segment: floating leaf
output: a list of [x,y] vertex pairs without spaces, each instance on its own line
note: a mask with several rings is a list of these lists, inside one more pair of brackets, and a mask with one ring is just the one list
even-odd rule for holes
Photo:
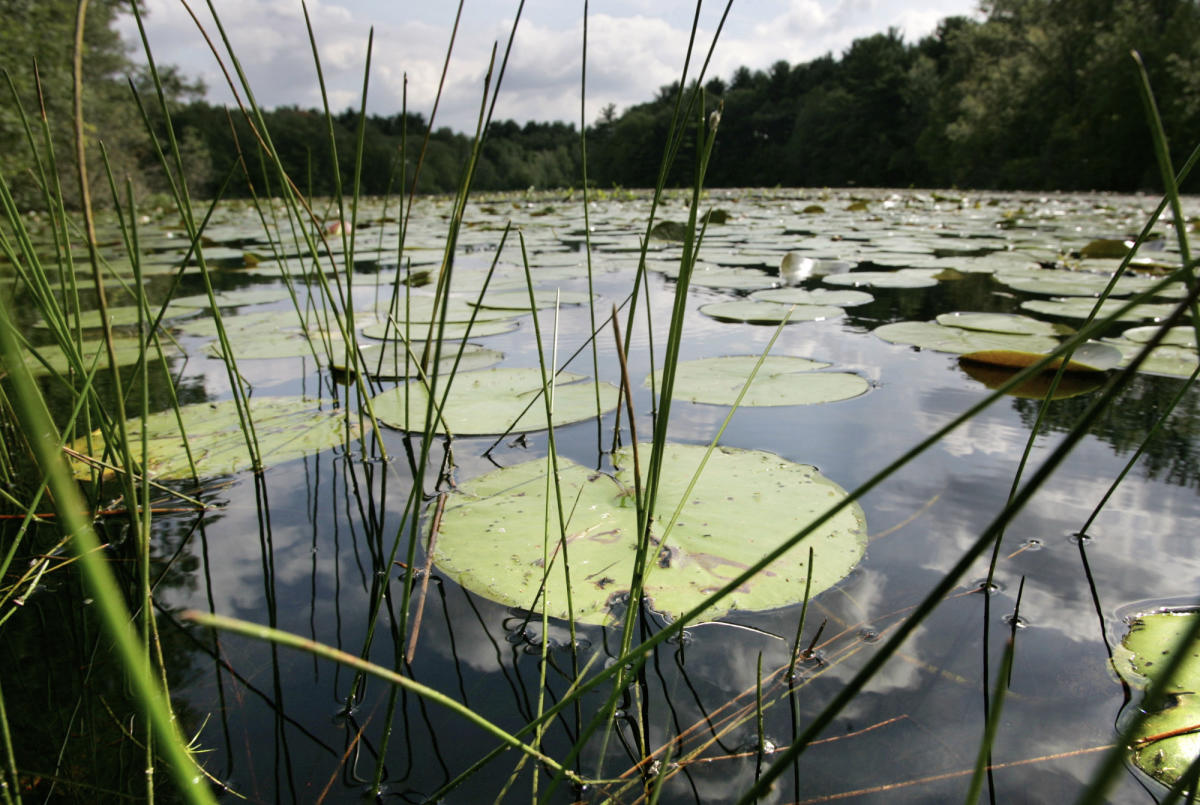
[[[1200,362],[1197,351],[1191,348],[1172,345],[1163,345],[1155,348],[1139,366],[1137,370],[1144,373],[1179,377],[1189,377]],[[1119,339],[1106,339],[1105,343],[1112,345],[1122,353],[1122,366],[1128,365],[1137,354],[1145,347],[1144,343]]]
[[1130,250],[1132,243],[1116,239],[1097,239],[1089,242],[1079,251],[1082,258],[1124,258]]
[[[1185,347],[1193,349],[1197,349],[1197,341],[1195,329],[1190,326],[1171,326],[1160,343],[1165,345]],[[1147,343],[1161,328],[1157,326],[1151,325],[1130,328],[1123,333],[1122,337],[1127,340],[1139,343]]]
[[[962,355],[959,362],[960,368],[970,377],[990,389],[996,389],[1010,380],[1021,369],[967,360]],[[1094,391],[1104,384],[1103,374],[1092,372],[1071,372],[1063,375],[1050,399],[1063,399]],[[1054,380],[1054,374],[1050,372],[1042,372],[1009,389],[1006,393],[1017,398],[1045,399]]]
[[[515,319],[479,320],[469,327],[466,323],[447,323],[443,329],[434,328],[434,335],[441,333],[446,340],[460,340],[465,337],[478,338],[503,334],[516,330],[519,325]],[[363,327],[362,334],[367,337],[382,340],[405,340],[406,334],[410,333],[413,340],[425,338],[429,331],[429,322],[411,322],[408,327],[402,322],[398,324],[377,320]]]
[[[1095,307],[1098,300],[1072,297],[1047,300],[1030,300],[1022,303],[1020,308],[1041,314],[1074,319],[1086,319]],[[1158,320],[1170,316],[1174,309],[1173,305],[1149,303],[1135,306],[1120,316],[1118,321]],[[1101,304],[1098,318],[1106,318],[1128,303],[1114,299],[1107,299]]]
[[960,354],[988,350],[1009,350],[1021,352],[1046,353],[1057,347],[1059,341],[1047,336],[1024,335],[973,330],[943,325],[935,322],[895,322],[878,327],[873,332],[879,337],[892,343],[907,344],[930,350]]
[[[392,379],[418,376],[418,363],[424,348],[424,342],[415,342],[411,345],[412,357],[401,344],[369,344],[360,346],[359,366],[364,368],[369,376],[376,379]],[[477,345],[468,343],[464,346],[461,358],[456,369],[462,372],[486,368],[503,360],[503,353]],[[443,354],[438,366],[438,373],[444,375],[454,369],[459,344],[449,343],[443,348]],[[339,371],[347,371],[346,351],[338,346],[330,366]]]
[[907,289],[930,287],[937,285],[936,271],[925,269],[902,269],[895,271],[853,271],[845,273],[828,275],[823,278],[824,283],[837,286]]
[[787,305],[770,302],[740,300],[712,303],[699,307],[700,312],[720,321],[743,322],[754,324],[777,324],[787,318],[788,324],[837,318],[844,315],[844,310],[838,307],[811,305]]
[[[820,403],[847,399],[861,395],[869,389],[869,383],[857,374],[813,371],[826,368],[829,364],[791,356],[767,356],[742,401],[741,406],[777,406]],[[674,390],[675,397],[693,402],[727,406],[733,404],[758,361],[757,356],[727,356],[680,362],[677,366]],[[654,377],[656,386],[661,383],[662,370],[657,370]],[[644,384],[650,386],[650,377]]]
[[[108,307],[108,322],[111,327],[134,326],[138,324],[140,307],[136,305]],[[103,323],[99,308],[80,313],[79,318],[80,327],[88,329],[101,327]],[[168,319],[175,319],[197,315],[198,310],[168,310],[163,318]],[[152,307],[148,313],[142,312],[141,319],[148,325],[157,316],[158,310]],[[45,328],[49,326],[44,320],[40,320],[34,325],[39,328]],[[74,320],[73,316],[67,316],[69,326],[74,326]]]
[[1179,645],[1199,613],[1192,611],[1166,611],[1140,616],[1133,621],[1121,644],[1114,652],[1114,662],[1120,675],[1132,686],[1144,687],[1161,675],[1159,669],[1166,666],[1168,656],[1173,650],[1187,653],[1178,672],[1168,681],[1166,706],[1149,715],[1135,734],[1132,755],[1134,763],[1145,772],[1166,785],[1173,785],[1200,754],[1200,642]]
[[[31,372],[36,375],[52,372],[65,373],[71,365],[66,355],[57,344],[34,347],[35,355],[30,352],[25,353],[24,362]],[[121,366],[135,364],[143,355],[143,342],[137,338],[114,338],[114,351],[117,364]],[[100,340],[89,340],[81,343],[78,348],[85,371],[90,369],[97,358],[99,367],[107,367],[108,355],[105,342]],[[179,354],[178,350],[168,344],[163,344],[162,352],[169,357]],[[145,348],[152,361],[157,361],[159,353],[152,344]]]
[[[808,465],[795,464],[767,452],[717,448],[664,543],[661,529],[668,523],[704,453],[705,447],[667,444],[652,535],[655,545],[644,587],[652,607],[670,618],[694,607],[767,552],[780,545],[845,496],[844,490]],[[445,506],[434,557],[440,570],[466,588],[494,601],[567,618],[566,589],[560,555],[555,557],[558,531],[549,527],[550,570],[546,571],[541,535],[546,531],[546,482],[546,460],[535,460],[486,474],[461,485]],[[630,451],[625,447],[612,457],[619,470],[615,478],[559,458],[559,475],[562,499],[572,501],[565,529],[570,566],[573,615],[577,622],[604,624],[611,606],[627,598],[636,544],[636,511],[629,498],[633,487]],[[794,604],[803,597],[809,544],[815,548],[812,589],[814,595],[840,581],[860,560],[866,548],[866,520],[860,507],[853,503],[735,592],[704,612],[701,618],[712,619],[734,610],[766,610]],[[639,445],[644,468],[652,446]],[[535,599],[545,577],[544,596]]]
[[854,290],[834,290],[822,288],[811,289],[793,288],[780,288],[753,292],[749,297],[756,301],[767,301],[782,304],[821,305],[844,307],[863,305],[874,301],[874,296],[865,292]]
[[1019,314],[982,312],[952,312],[941,314],[935,318],[939,324],[973,330],[1024,335],[1040,335],[1051,336],[1061,334],[1071,329]]
[[[234,331],[227,334],[234,358],[238,360],[275,359],[321,356],[325,353],[325,340],[317,329],[307,333],[298,329],[252,334]],[[214,358],[223,359],[224,355],[220,342],[214,341],[206,346],[205,352]],[[344,342],[339,332],[330,335],[335,350],[341,351]]]
[[[1088,272],[1038,268],[1019,271],[1007,271],[996,274],[995,279],[1007,287],[1021,292],[1049,296],[1076,296],[1097,297],[1110,285],[1112,277]],[[1124,296],[1145,291],[1155,282],[1151,279],[1130,274],[1118,278],[1109,296]]]
[[681,242],[685,240],[687,232],[687,228],[685,224],[667,220],[663,220],[653,226],[650,232],[650,237],[661,240]]
[[[254,426],[263,465],[278,464],[342,444],[348,435],[344,412],[332,408],[334,401],[293,397],[253,398],[249,404],[249,414]],[[180,414],[198,473],[202,476],[229,475],[252,467],[234,400],[217,403],[201,403],[180,407]],[[175,413],[170,410],[150,415],[144,424],[149,446],[147,469],[149,476],[163,479],[191,478],[191,473]],[[135,446],[135,454],[140,454],[142,423],[139,418],[126,421],[130,442]],[[91,455],[101,458],[105,441],[98,429],[91,436]],[[88,463],[75,461],[76,475],[87,477],[90,470]],[[82,437],[73,444],[75,451],[88,452],[88,442]],[[357,426],[352,426],[349,437],[356,438]]]
[[[1077,347],[1067,365],[1066,372],[1104,372],[1117,366],[1121,359],[1121,352],[1110,345],[1097,342],[1087,342]],[[1021,369],[1031,366],[1045,358],[1045,354],[1006,350],[985,350],[960,355],[960,361],[988,364],[1009,369]],[[1056,371],[1062,362],[1059,357],[1046,364],[1045,371],[1050,372]]]
[[[483,309],[508,311],[513,310],[527,311],[531,309],[529,292],[522,290],[486,294],[479,307]],[[577,305],[589,303],[590,297],[586,292],[572,291],[540,290],[534,290],[534,302],[539,308],[552,307],[557,303],[564,305]]]
[[[445,433],[447,428],[454,435],[479,435],[503,433],[510,428],[516,432],[540,430],[547,428],[544,403],[539,398],[542,387],[541,370],[530,368],[498,368],[479,371],[461,372],[453,378],[450,394],[436,427],[437,432]],[[584,382],[586,376],[564,372],[557,376],[554,390],[553,423],[556,427],[596,416],[597,385],[603,412],[616,408],[617,388],[607,383]],[[379,394],[372,401],[379,422],[401,430],[423,430],[428,397],[424,385],[417,380]]]

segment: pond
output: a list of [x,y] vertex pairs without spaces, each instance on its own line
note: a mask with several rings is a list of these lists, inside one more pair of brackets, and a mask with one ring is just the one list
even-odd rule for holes
[[[396,347],[395,330],[426,324],[453,202],[417,199],[399,260],[396,202],[364,201],[351,227],[330,213],[322,275],[247,203],[221,204],[204,234],[205,254],[236,367],[251,400],[306,396],[316,414],[285,412],[278,440],[268,410],[257,411],[268,469],[259,476],[210,445],[209,432],[242,439],[235,417],[192,428],[192,448],[211,464],[197,489],[173,442],[157,467],[163,486],[204,502],[203,511],[163,493],[152,525],[158,622],[176,711],[211,775],[250,802],[355,801],[380,779],[384,801],[423,802],[455,780],[444,801],[642,802],[656,774],[659,802],[734,802],[866,664],[986,532],[1007,502],[1026,446],[1032,477],[1118,373],[1069,373],[1060,398],[1044,404],[1034,392],[1005,395],[876,484],[875,474],[988,396],[1006,374],[959,353],[1001,349],[1046,352],[1074,329],[1158,202],[1147,197],[898,190],[744,190],[707,192],[699,211],[722,210],[706,227],[682,308],[681,370],[665,433],[678,446],[665,471],[687,476],[730,412],[732,398],[769,345],[771,359],[754,379],[766,400],[746,399],[720,433],[718,458],[759,450],[781,459],[745,487],[721,476],[696,496],[728,497],[724,553],[688,552],[687,511],[680,516],[680,548],[654,547],[657,568],[698,567],[701,593],[718,588],[814,516],[789,462],[814,467],[828,501],[872,481],[859,503],[860,537],[822,535],[814,565],[833,541],[851,555],[804,602],[805,554],[776,597],[752,606],[757,580],[646,653],[617,702],[613,726],[579,738],[612,694],[611,684],[588,690],[535,737],[542,752],[593,782],[551,790],[547,768],[509,749],[459,783],[457,777],[501,745],[496,737],[439,703],[308,653],[194,625],[183,614],[194,609],[272,626],[402,672],[513,734],[619,657],[627,575],[608,568],[596,526],[568,528],[579,571],[576,624],[527,612],[497,579],[525,572],[514,595],[532,604],[542,575],[545,468],[552,442],[538,394],[541,361],[567,372],[556,383],[553,450],[561,469],[578,464],[581,489],[621,467],[624,493],[631,492],[629,409],[616,407],[622,365],[608,316],[619,307],[638,440],[649,442],[675,295],[683,247],[668,229],[648,241],[644,282],[631,302],[651,200],[638,192],[599,193],[585,215],[580,194],[483,196],[467,204],[455,254],[448,321],[476,318],[455,385],[480,384],[491,367],[535,373],[520,394],[481,385],[482,404],[444,412],[453,439],[430,439],[415,548],[407,514],[423,442],[403,424],[424,421],[424,405],[380,405],[374,430],[360,402],[400,387],[419,354]],[[1200,394],[1189,388],[1158,429],[1155,424],[1196,366],[1195,339],[1182,331],[1134,376],[1003,532],[989,589],[989,547],[763,798],[771,802],[924,802],[962,799],[970,783],[1007,640],[1016,648],[986,783],[998,803],[1073,800],[1102,760],[1132,700],[1108,660],[1133,614],[1193,603],[1200,575]],[[63,572],[54,572],[6,628],[3,687],[10,714],[48,754],[31,767],[50,771],[79,682],[64,683],[94,644],[86,591]],[[203,283],[177,219],[149,214],[140,229],[147,299],[160,305],[180,277],[164,325],[173,338],[163,349],[180,403],[222,403],[234,392]],[[393,367],[361,382],[325,358],[345,352],[327,314],[323,284],[353,300],[355,337]],[[1126,362],[1184,292],[1167,285],[1103,334],[1109,360]],[[1147,290],[1181,258],[1170,224],[1164,219],[1139,251],[1121,298]],[[489,521],[462,520],[465,500],[518,484],[498,471],[537,461],[518,495],[490,501]],[[1152,802],[1166,789],[1130,765],[1110,794],[1114,802]],[[116,736],[97,783],[138,769],[138,749]],[[656,634],[697,598],[642,615],[633,642]],[[427,563],[425,536],[443,495],[445,542]],[[130,539],[117,517],[100,520],[118,566]],[[84,684],[121,697],[113,666],[99,664]],[[686,223],[687,195],[668,194],[656,218]],[[35,344],[47,340],[14,284],[15,311]],[[1143,442],[1145,449],[1089,527],[1090,515]],[[122,249],[108,245],[114,276],[131,277]],[[39,728],[27,701],[58,714]],[[530,314],[523,251],[540,310]],[[678,582],[662,574],[657,593],[666,602]],[[65,404],[53,381],[42,380],[50,405]],[[151,384],[152,404],[169,406],[168,389]],[[94,701],[77,718],[107,720]],[[405,563],[419,567],[406,600]],[[748,355],[747,363],[690,361]],[[538,408],[507,432],[529,401]]]

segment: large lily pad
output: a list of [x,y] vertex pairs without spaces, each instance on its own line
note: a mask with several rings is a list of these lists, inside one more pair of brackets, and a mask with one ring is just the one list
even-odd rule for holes
[[[27,351],[24,357],[24,362],[31,372],[36,375],[53,372],[65,373],[71,364],[66,355],[57,345],[43,345],[35,348],[37,355]],[[114,338],[114,353],[118,366],[133,365],[141,358],[144,346],[140,338]],[[101,367],[107,366],[108,354],[105,342],[100,340],[86,340],[79,345],[79,352],[82,357],[84,369],[90,369],[97,358]],[[162,352],[169,357],[178,355],[179,351],[170,344],[163,344]],[[157,362],[159,353],[152,344],[145,345],[145,351],[151,356],[151,360]]]
[[[1161,345],[1152,350],[1145,360],[1139,365],[1138,370],[1143,373],[1179,377],[1189,377],[1195,370],[1200,359],[1196,350],[1187,347],[1172,345]],[[1104,341],[1119,350],[1122,355],[1121,366],[1127,366],[1146,345],[1142,343],[1128,340],[1123,339],[1111,339]]]
[[[423,342],[414,342],[411,347],[412,355],[400,344],[372,344],[360,345],[359,366],[364,368],[368,375],[376,379],[390,379],[419,376],[418,363],[425,346]],[[503,353],[474,344],[467,343],[463,348],[461,360],[458,359],[458,343],[449,343],[444,347],[438,374],[446,375],[454,368],[457,360],[457,371],[468,371],[486,368],[500,362],[504,358]],[[338,348],[332,358],[331,366],[338,371],[347,371],[348,364],[345,349]]]
[[863,305],[874,301],[874,297],[868,293],[851,289],[839,290],[821,288],[811,289],[789,287],[757,291],[751,294],[750,298],[757,301],[766,301],[783,304],[822,305],[844,307]]
[[[459,435],[481,435],[502,433],[510,429],[517,432],[547,429],[544,403],[537,397],[543,388],[541,370],[530,368],[498,368],[460,373],[453,378],[451,391],[436,427],[437,432]],[[584,382],[586,376],[564,372],[555,379],[553,423],[556,427],[596,416],[596,388],[598,384],[601,408],[604,413],[617,407],[617,388],[609,383]],[[423,430],[428,396],[421,381],[412,381],[407,384],[381,393],[372,399],[373,409],[380,422],[400,430]]]
[[[869,383],[858,375],[841,372],[818,372],[831,364],[790,356],[767,356],[742,401],[741,406],[778,406],[830,402],[859,396],[869,390]],[[674,391],[676,398],[688,399],[692,402],[732,406],[758,360],[758,356],[729,356],[686,361],[678,363]],[[662,370],[657,370],[654,379],[656,386],[661,383]]]
[[700,312],[720,321],[735,322],[744,322],[754,324],[778,324],[786,318],[788,324],[837,318],[845,314],[843,308],[826,305],[794,305],[746,300],[716,302],[704,305],[699,308]]
[[924,349],[959,354],[989,350],[1008,350],[1020,352],[1045,353],[1053,350],[1059,344],[1056,339],[1046,336],[991,332],[943,325],[936,322],[895,322],[878,327],[873,332],[879,337],[892,343],[913,345]]
[[[1114,653],[1114,661],[1119,672],[1132,686],[1143,687],[1157,678],[1169,655],[1174,650],[1188,653],[1180,669],[1169,681],[1167,706],[1149,715],[1136,734],[1132,754],[1134,763],[1145,772],[1167,785],[1175,783],[1192,762],[1200,755],[1200,641],[1184,646],[1179,643],[1200,613],[1168,611],[1143,615],[1134,620],[1121,644]],[[1160,738],[1156,736],[1178,732],[1182,733]]]
[[[1097,300],[1089,298],[1071,297],[1046,300],[1030,300],[1022,303],[1020,308],[1040,314],[1075,319],[1086,319],[1094,308]],[[1159,320],[1167,317],[1174,311],[1174,305],[1149,303],[1134,306],[1120,316],[1118,320],[1123,321]],[[1106,299],[1101,303],[1099,317],[1106,318],[1128,303],[1114,299]]]
[[[780,545],[845,496],[844,490],[808,465],[797,464],[765,452],[720,448],[715,451],[665,542],[661,530],[671,519],[705,450],[700,446],[668,445],[652,536],[655,542],[644,589],[652,607],[671,618],[691,609],[766,553]],[[549,531],[548,555],[554,556],[558,539],[556,527],[546,528],[546,461],[536,460],[486,474],[461,485],[444,510],[434,558],[440,570],[466,588],[495,601],[567,618],[566,585],[559,555],[546,573],[541,535]],[[633,487],[631,456],[627,447],[613,456],[619,470],[615,477],[561,459],[558,465],[562,499],[572,501],[566,530],[574,617],[581,623],[605,623],[611,606],[626,599],[632,574],[636,539],[636,512],[629,498]],[[700,617],[714,619],[734,610],[766,610],[793,604],[803,598],[809,545],[815,549],[812,589],[814,595],[837,583],[860,561],[866,546],[866,525],[862,509],[852,504],[730,596],[710,607]],[[652,448],[641,444],[643,468]],[[535,597],[545,577],[544,596]]]
[[[263,464],[277,464],[323,450],[344,442],[347,434],[344,412],[332,408],[333,401],[295,397],[253,398],[248,406]],[[181,407],[180,413],[197,471],[202,476],[228,475],[251,468],[251,461],[233,400],[218,403],[200,403]],[[151,415],[145,422],[149,459],[145,469],[150,476],[161,479],[191,478],[191,472],[175,413],[169,410]],[[126,424],[129,436],[139,453],[143,427],[140,419],[130,419]],[[98,429],[91,435],[91,456],[103,456],[104,440]],[[76,461],[76,474],[86,478],[91,469],[84,461]],[[77,451],[88,452],[87,439],[80,438],[72,447]],[[357,434],[357,426],[351,426],[351,438]]]
[[1061,334],[1069,328],[1018,314],[987,312],[952,312],[938,315],[935,319],[939,324],[973,330],[1024,335],[1038,335],[1051,336]]
[[938,284],[937,271],[926,269],[906,269],[891,271],[853,271],[842,274],[834,274],[823,277],[823,283],[837,286],[909,289],[932,287]]

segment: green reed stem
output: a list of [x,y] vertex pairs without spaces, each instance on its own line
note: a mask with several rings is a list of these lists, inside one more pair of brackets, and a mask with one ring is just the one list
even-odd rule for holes
[[181,796],[189,803],[214,803],[213,799],[178,729],[170,706],[145,657],[144,650],[130,625],[130,615],[124,604],[124,597],[102,553],[95,532],[83,514],[83,502],[59,451],[57,433],[32,377],[22,362],[6,305],[0,304],[0,356],[10,368],[10,378],[15,392],[14,407],[35,455],[36,464],[45,474],[65,533],[72,536],[85,580],[92,591],[98,615],[132,686],[135,701],[153,726],[156,742],[167,762]]
[[991,700],[991,705],[968,792],[964,801],[966,805],[974,805],[978,802],[984,783],[995,739],[1000,723],[1000,718],[1006,693],[1010,684],[1015,651],[1015,644],[1021,599],[1025,580],[1023,575],[1019,586],[1012,621],[1010,635],[1006,643]]

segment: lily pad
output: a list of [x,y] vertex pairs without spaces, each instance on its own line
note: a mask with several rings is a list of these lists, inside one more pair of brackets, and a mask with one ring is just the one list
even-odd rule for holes
[[[742,401],[741,406],[777,406],[820,403],[849,399],[865,393],[869,388],[869,383],[858,375],[841,372],[818,372],[831,364],[790,356],[767,356]],[[727,406],[733,404],[758,360],[758,356],[727,356],[680,362],[677,366],[674,395],[692,402]],[[662,371],[655,372],[655,383],[660,384]],[[649,386],[650,378],[644,384]]]
[[[1022,303],[1020,308],[1040,314],[1075,319],[1087,319],[1096,304],[1096,299],[1072,297],[1047,300],[1030,300]],[[1174,310],[1173,305],[1148,303],[1135,306],[1120,316],[1118,320],[1125,321],[1157,320],[1168,317]],[[1107,298],[1101,305],[1098,317],[1106,318],[1125,305],[1123,301]]]
[[1130,250],[1132,242],[1115,239],[1097,239],[1089,242],[1080,250],[1080,256],[1084,258],[1124,258]]
[[[960,356],[959,365],[963,372],[989,389],[996,389],[1011,380],[1020,368],[1010,368],[997,364],[969,360],[967,356]],[[1063,375],[1050,399],[1063,399],[1076,396],[1096,390],[1104,385],[1104,375],[1096,372],[1072,372]],[[1045,399],[1050,390],[1055,375],[1050,372],[1042,372],[1009,389],[1006,393],[1011,396],[1032,399]]]
[[[1184,347],[1196,349],[1198,344],[1194,327],[1181,325],[1170,328],[1160,343],[1166,345]],[[1161,328],[1151,325],[1130,328],[1123,333],[1122,338],[1139,343],[1148,343]]]
[[896,271],[853,271],[845,273],[828,275],[822,278],[824,283],[837,286],[909,289],[937,286],[938,280],[929,270],[919,269],[901,269]]
[[[278,464],[344,443],[347,433],[344,411],[333,409],[334,401],[295,397],[253,398],[248,406],[263,464]],[[180,413],[197,471],[202,476],[228,475],[251,468],[251,462],[233,399],[218,403],[200,403],[181,407]],[[192,477],[175,413],[169,410],[149,416],[144,424],[149,446],[148,475],[160,479],[182,479]],[[131,442],[140,445],[143,425],[140,419],[130,419],[126,424]],[[103,456],[104,441],[98,429],[92,434],[91,456]],[[91,469],[85,462],[75,461],[76,475],[87,478]],[[76,451],[88,452],[87,439],[78,439],[73,446]],[[355,424],[350,431],[350,438],[358,437]]]
[[[531,309],[529,293],[522,290],[486,294],[478,307],[482,309],[510,311],[527,311]],[[589,303],[590,297],[586,292],[570,291],[534,290],[534,303],[539,307],[552,307],[557,303],[564,305],[577,305]]]
[[1164,708],[1149,715],[1135,735],[1132,755],[1134,763],[1145,772],[1166,785],[1174,784],[1200,754],[1200,641],[1181,647],[1180,642],[1199,613],[1192,611],[1167,611],[1139,616],[1131,623],[1129,631],[1114,653],[1114,661],[1123,678],[1133,686],[1144,687],[1158,676],[1170,652],[1178,649],[1188,653],[1182,665],[1169,682],[1167,703]]
[[[55,344],[36,347],[37,356],[27,352],[23,360],[33,375],[46,374],[51,372],[64,373],[68,370],[70,364],[65,353]],[[114,338],[114,351],[117,363],[122,366],[135,364],[142,356],[143,346],[140,338]],[[102,340],[89,340],[81,343],[79,349],[85,369],[90,369],[95,358],[99,355],[99,364],[102,368],[107,365],[108,357],[106,345]],[[162,352],[169,357],[178,355],[179,351],[169,344],[163,344]],[[157,360],[158,354],[152,344],[146,347],[153,360]]]
[[939,324],[973,330],[1024,335],[1039,335],[1050,336],[1062,334],[1063,327],[1019,314],[975,312],[952,312],[941,314],[935,318]]
[[[660,529],[669,522],[706,450],[700,446],[668,444],[652,535],[655,545],[644,589],[653,609],[674,618],[697,605],[764,554],[777,547],[846,495],[843,489],[810,466],[790,462],[767,452],[717,448],[664,542]],[[461,485],[445,507],[434,557],[440,570],[466,588],[494,601],[567,618],[566,585],[559,557],[546,572],[541,534],[546,533],[546,461],[536,460],[486,474]],[[633,487],[631,451],[625,447],[612,456],[618,471],[615,477],[560,459],[559,471],[562,499],[573,501],[566,527],[574,618],[579,622],[601,624],[607,620],[610,608],[627,599],[635,554],[636,512],[629,499]],[[852,504],[731,595],[706,610],[701,617],[712,620],[734,610],[768,610],[793,604],[802,598],[807,574],[808,545],[815,546],[812,591],[814,595],[836,584],[862,559],[866,543],[866,525],[862,509]],[[548,552],[553,556],[557,530],[551,526]],[[644,468],[651,446],[639,445]],[[544,595],[535,598],[545,576]]]
[[895,322],[878,327],[873,331],[875,335],[891,343],[906,344],[936,351],[960,354],[988,350],[1010,350],[1019,352],[1046,353],[1057,347],[1059,341],[1048,336],[1028,335],[971,330],[932,322]]
[[870,303],[875,299],[870,293],[854,290],[837,290],[821,288],[814,289],[790,288],[780,288],[753,292],[749,297],[756,301],[767,301],[783,304],[824,305],[840,307],[851,307]]
[[[459,435],[482,435],[503,433],[510,428],[515,432],[542,430],[547,427],[544,403],[538,397],[542,389],[541,370],[530,368],[498,368],[479,371],[461,372],[454,377],[449,396],[436,427],[437,432]],[[611,410],[617,405],[617,388],[609,383],[584,382],[586,376],[564,372],[555,379],[552,424],[556,427],[596,416],[596,389],[598,385],[602,413]],[[379,422],[401,430],[423,430],[428,395],[422,382],[412,381],[404,385],[381,393],[371,400]]]
[[[108,324],[113,327],[134,326],[139,322],[139,305],[108,307]],[[79,320],[81,328],[100,328],[103,323],[99,308],[80,313]],[[181,318],[196,315],[199,310],[174,310],[168,309],[163,319]],[[143,314],[141,319],[148,324],[157,314],[157,310],[151,309],[148,314]],[[40,320],[34,325],[40,328],[49,327],[44,320]],[[73,326],[73,318],[68,318],[69,323]]]
[[[1138,371],[1151,374],[1179,377],[1189,377],[1196,368],[1200,359],[1196,350],[1186,347],[1171,345],[1163,345],[1155,348],[1139,366]],[[1122,353],[1121,366],[1128,365],[1137,354],[1144,348],[1145,344],[1123,339],[1106,339],[1105,343],[1112,345]]]
[[[460,340],[465,337],[478,338],[508,333],[517,329],[519,325],[515,318],[477,321],[468,329],[467,323],[447,323],[442,331],[435,327],[434,334],[441,332],[446,340]],[[363,328],[362,334],[367,337],[382,340],[403,340],[406,325],[377,320]],[[428,322],[412,322],[409,330],[414,340],[424,338],[428,333]]]
[[787,318],[788,324],[837,318],[845,314],[843,308],[824,305],[788,305],[771,302],[764,302],[744,300],[709,303],[700,307],[700,312],[720,321],[743,322],[754,324],[777,324]]
[[[1119,365],[1122,357],[1120,351],[1110,345],[1097,342],[1088,342],[1078,346],[1066,366],[1066,372],[1082,372],[1095,373],[1104,372]],[[1033,365],[1047,356],[1043,354],[1005,350],[986,350],[962,354],[959,360],[990,365],[1012,369],[1022,369]],[[1045,371],[1054,372],[1061,364],[1061,359],[1057,358],[1046,365]]]
[[[402,345],[374,343],[360,346],[360,364],[369,376],[376,379],[391,379],[417,376],[418,361],[424,348],[424,342],[413,342],[412,351],[416,358],[411,357]],[[468,371],[486,368],[500,362],[504,358],[503,353],[474,344],[467,343],[457,366],[457,371]],[[439,373],[445,375],[454,368],[459,344],[449,343],[444,349],[444,353],[439,364]],[[339,371],[347,371],[346,350],[338,349],[333,357],[331,367]]]

